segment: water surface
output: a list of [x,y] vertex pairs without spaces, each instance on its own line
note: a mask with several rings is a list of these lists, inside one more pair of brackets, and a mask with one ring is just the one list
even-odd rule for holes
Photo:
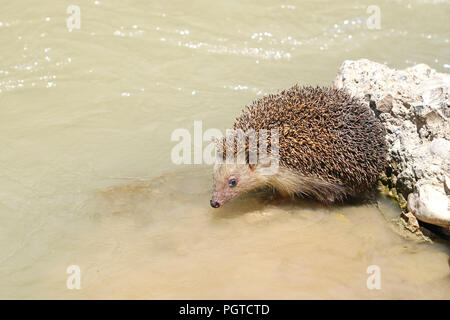
[[[309,201],[295,201],[275,205],[263,194],[249,195],[215,212],[208,204],[211,188],[211,167],[206,165],[176,165],[171,162],[171,133],[178,128],[186,128],[192,132],[194,121],[203,121],[203,128],[229,128],[244,105],[263,95],[298,83],[302,85],[330,85],[341,63],[347,59],[368,58],[400,69],[424,62],[443,73],[450,69],[450,32],[447,27],[450,8],[449,1],[380,1],[381,30],[369,30],[366,25],[368,1],[169,1],[77,1],[81,11],[81,28],[68,31],[66,11],[71,2],[45,0],[35,4],[25,1],[4,2],[0,14],[0,256],[0,298],[442,298],[450,299],[449,248],[444,244],[419,244],[405,239],[397,233],[375,204],[353,204],[329,209]],[[77,264],[82,271],[81,291],[66,288],[66,267]],[[382,290],[367,290],[368,265],[378,265],[382,273]],[[398,215],[398,210],[389,200],[379,199],[390,217]]]

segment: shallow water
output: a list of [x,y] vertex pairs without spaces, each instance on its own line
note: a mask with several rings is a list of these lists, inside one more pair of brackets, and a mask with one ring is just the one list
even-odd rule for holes
[[[388,200],[380,198],[386,218],[374,204],[352,204],[328,209],[310,201],[292,201],[276,205],[263,193],[250,194],[219,210],[212,210],[208,204],[211,188],[211,167],[206,165],[175,165],[171,160],[171,133],[178,128],[193,130],[194,121],[201,120],[204,128],[227,128],[244,105],[263,95],[295,84],[330,85],[341,63],[346,59],[369,58],[401,69],[422,62],[442,72],[450,72],[450,32],[447,27],[450,8],[449,1],[381,1],[381,30],[369,30],[366,25],[368,1],[288,1],[231,1],[222,2],[201,1],[141,2],[78,1],[81,11],[81,28],[69,32],[66,25],[67,2],[42,1],[32,6],[23,0],[3,4],[0,14],[0,176],[0,298],[445,298],[450,299],[449,247],[445,244],[419,244],[405,239],[396,232],[388,218],[398,215],[398,209]],[[68,290],[66,268],[77,264],[81,271],[81,290]],[[379,265],[381,273],[381,290],[369,290],[366,285],[369,265]]]

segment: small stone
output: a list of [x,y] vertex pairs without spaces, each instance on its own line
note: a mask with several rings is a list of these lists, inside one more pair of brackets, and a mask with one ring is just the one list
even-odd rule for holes
[[415,232],[420,228],[418,221],[414,215],[411,212],[401,213],[401,217],[405,222],[405,227],[410,231],[414,233]]
[[426,184],[419,187],[415,193],[409,194],[407,207],[414,214],[416,218],[422,221],[444,227],[450,227],[450,213],[448,210],[448,198],[438,187],[428,184]]
[[430,150],[433,155],[436,155],[444,159],[449,159],[450,157],[450,141],[447,140],[442,138],[437,138],[432,141],[430,146]]
[[376,108],[379,112],[383,112],[390,113],[393,107],[393,98],[391,94],[388,94],[380,101],[376,104]]

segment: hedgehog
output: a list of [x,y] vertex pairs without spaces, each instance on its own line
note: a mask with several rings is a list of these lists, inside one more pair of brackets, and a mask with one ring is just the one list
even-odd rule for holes
[[[245,107],[241,115],[235,120],[232,131],[216,141],[217,158],[214,168],[213,194],[209,204],[214,208],[218,208],[242,194],[254,189],[267,186],[272,187],[283,198],[298,196],[315,199],[327,205],[342,202],[347,198],[356,196],[371,188],[385,168],[387,151],[384,128],[371,109],[342,89],[323,87],[302,87],[295,85],[289,89],[273,94],[267,95]],[[265,136],[253,139],[246,137],[245,133],[270,132]],[[277,162],[276,170],[267,171],[268,163]],[[268,152],[259,152],[264,146]]]

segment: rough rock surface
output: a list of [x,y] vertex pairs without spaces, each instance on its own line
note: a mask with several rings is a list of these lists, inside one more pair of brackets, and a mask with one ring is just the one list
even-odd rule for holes
[[404,212],[411,213],[419,220],[443,227],[446,231],[450,231],[450,120],[450,75],[437,72],[425,64],[421,64],[402,70],[392,69],[384,65],[365,59],[354,61],[344,61],[334,82],[335,87],[343,88],[369,106],[385,126],[387,133],[386,137],[389,149],[387,175],[380,180],[389,188],[390,194],[395,196]]

